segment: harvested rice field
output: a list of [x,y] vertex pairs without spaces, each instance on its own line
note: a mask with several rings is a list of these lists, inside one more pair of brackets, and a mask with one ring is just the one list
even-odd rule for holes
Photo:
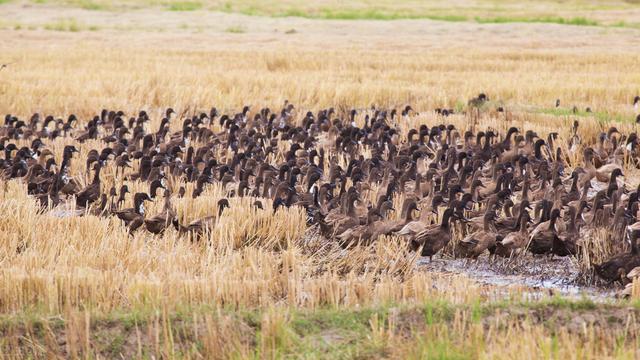
[[640,359],[640,142],[637,135],[640,122],[640,5],[635,1],[495,1],[491,0],[421,1],[298,1],[0,0],[0,300],[0,359],[49,358],[277,359],[284,358],[327,359]]

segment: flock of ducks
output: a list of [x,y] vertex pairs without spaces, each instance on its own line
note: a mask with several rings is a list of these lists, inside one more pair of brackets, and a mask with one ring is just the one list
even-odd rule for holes
[[[5,151],[0,163],[0,178],[5,182],[18,178],[45,212],[70,215],[60,209],[74,203],[73,216],[116,216],[131,232],[145,230],[158,235],[171,228],[196,240],[215,226],[219,217],[230,205],[228,198],[250,196],[255,198],[254,206],[265,211],[278,211],[279,207],[300,206],[306,210],[308,226],[317,226],[323,236],[347,249],[357,244],[371,244],[382,236],[394,235],[423,256],[432,257],[445,249],[456,257],[477,258],[482,255],[510,258],[527,254],[582,257],[590,235],[604,228],[617,255],[593,267],[598,275],[606,281],[628,282],[627,275],[640,265],[638,212],[640,189],[627,189],[622,181],[625,160],[633,164],[638,160],[638,138],[635,133],[622,134],[613,126],[595,139],[581,139],[576,121],[568,144],[561,146],[557,132],[544,135],[511,126],[505,133],[490,128],[483,131],[460,130],[445,121],[454,110],[435,109],[441,124],[422,124],[403,133],[401,125],[415,113],[409,105],[400,111],[373,108],[365,116],[363,126],[356,126],[356,109],[339,116],[333,108],[297,116],[293,105],[286,102],[279,112],[266,108],[252,114],[248,106],[236,114],[220,114],[216,108],[191,116],[177,115],[172,108],[166,110],[158,128],[149,129],[150,118],[144,110],[131,117],[120,111],[103,111],[82,126],[74,114],[65,119],[35,114],[25,121],[8,114],[0,131],[0,150]],[[227,194],[207,217],[182,225],[172,202],[172,197],[199,197],[210,183],[219,183]],[[101,144],[80,159],[86,173],[72,175],[71,166],[83,143]],[[102,184],[101,171],[110,165],[121,183],[108,189]],[[146,183],[150,191],[133,193],[133,208],[123,208],[132,182]],[[63,147],[59,164],[49,144],[60,138],[72,138],[75,144]],[[145,203],[157,199],[162,189],[163,210],[158,214],[146,215]],[[581,163],[572,164],[563,148],[581,152]],[[480,107],[489,99],[483,93],[469,101],[469,107]],[[91,180],[86,186],[79,186],[82,175]],[[272,210],[262,208],[266,198],[271,200]],[[186,183],[194,183],[192,194],[186,194]],[[180,131],[171,132],[170,125],[180,123]],[[169,177],[176,185],[167,187]]]

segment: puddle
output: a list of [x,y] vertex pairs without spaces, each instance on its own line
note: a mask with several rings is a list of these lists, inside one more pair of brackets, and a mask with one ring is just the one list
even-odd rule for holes
[[577,280],[580,274],[577,268],[570,258],[527,257],[523,259],[510,260],[505,259],[489,260],[488,256],[476,259],[454,259],[438,258],[430,262],[428,258],[423,258],[418,261],[419,268],[431,272],[462,274],[479,283],[499,287],[521,286],[525,288],[523,295],[525,299],[533,300],[552,295],[559,295],[570,298],[588,298],[594,301],[603,302],[610,301],[614,299],[618,289],[614,287],[610,288],[604,288],[577,284]]

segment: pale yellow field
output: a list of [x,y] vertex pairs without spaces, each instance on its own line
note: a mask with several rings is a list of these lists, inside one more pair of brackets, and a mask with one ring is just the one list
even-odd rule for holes
[[[234,199],[208,242],[190,243],[171,229],[161,237],[139,232],[131,239],[119,220],[79,217],[62,219],[38,212],[34,201],[26,196],[26,185],[11,181],[0,195],[0,331],[0,358],[49,357],[123,357],[254,358],[308,357],[425,358],[434,353],[449,358],[512,358],[525,351],[535,358],[637,358],[639,345],[638,307],[624,300],[610,305],[621,325],[611,329],[595,321],[576,331],[568,321],[555,328],[533,316],[501,315],[500,304],[513,301],[524,313],[548,303],[561,310],[594,311],[595,304],[568,304],[544,293],[540,304],[530,305],[525,286],[498,287],[481,284],[465,276],[425,272],[417,266],[418,258],[393,237],[346,253],[338,246],[319,243],[306,232],[304,211],[295,207],[271,215],[270,200],[264,200],[266,212],[253,210],[250,199]],[[299,115],[331,106],[343,114],[353,108],[412,106],[419,113],[400,128],[435,122],[434,107],[465,110],[468,99],[484,91],[493,105],[505,107],[507,114],[486,111],[478,126],[503,130],[511,124],[543,133],[556,130],[566,140],[573,120],[578,118],[586,140],[612,125],[625,132],[635,128],[634,96],[640,94],[640,30],[631,27],[579,26],[538,23],[489,24],[425,20],[355,21],[257,17],[208,11],[223,6],[214,1],[189,12],[161,11],[168,3],[145,2],[138,11],[120,12],[141,2],[122,2],[113,11],[80,9],[74,2],[1,4],[0,65],[0,112],[26,117],[35,112],[63,117],[75,114],[84,122],[105,108],[134,113],[143,109],[154,115],[150,127],[157,128],[161,111],[172,106],[178,114],[191,115],[216,107],[224,112],[237,112],[246,104],[255,112],[266,105],[276,110],[287,100],[296,105]],[[640,22],[640,14],[633,3],[541,3],[528,10],[524,4],[458,1],[451,11],[436,2],[423,2],[419,11],[439,10],[438,15],[484,16],[500,5],[511,16],[545,16],[556,11],[563,16],[584,16],[609,24],[617,21]],[[359,337],[321,332],[322,346],[299,334],[302,320],[323,324],[359,311],[366,313]],[[196,200],[181,199],[175,203],[182,222],[215,213],[214,205],[226,192],[215,184]],[[420,317],[431,308],[450,311],[434,324],[426,324],[421,317],[415,332],[393,316],[396,307]],[[116,352],[100,342],[114,331],[127,332]],[[103,176],[107,188],[122,181],[111,164]],[[83,163],[73,162],[73,173],[82,184],[87,182]],[[468,118],[460,114],[450,118],[460,130],[468,126]],[[49,144],[58,158],[68,139]],[[91,142],[82,145],[80,157],[103,144]],[[303,9],[336,6],[334,1],[322,1]],[[161,199],[148,207],[150,215],[161,211]],[[385,11],[397,10],[393,1],[378,4]],[[264,4],[240,3],[270,14]],[[637,185],[636,171],[629,170],[629,185]],[[462,349],[461,353],[441,351],[452,344]],[[398,12],[419,5],[405,1]],[[146,190],[146,184],[134,183],[132,190]],[[368,2],[348,2],[356,10]],[[179,130],[182,121],[174,120],[172,129]],[[279,2],[283,12],[294,5]]]

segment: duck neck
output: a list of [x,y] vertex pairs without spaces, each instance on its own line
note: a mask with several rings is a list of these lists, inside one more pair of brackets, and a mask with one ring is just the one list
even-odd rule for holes
[[540,160],[542,159],[541,144],[536,144],[534,150],[534,155],[536,159]]
[[94,178],[92,183],[95,184],[99,184],[100,182],[100,177],[101,165],[98,163],[96,167]]
[[422,196],[421,189],[421,176],[420,174],[416,174],[415,185],[415,189],[417,195]]
[[483,221],[483,228],[485,232],[489,232],[490,230],[491,223],[489,219],[485,216],[484,220]]
[[583,186],[583,188],[581,196],[581,201],[586,201],[588,194],[589,186],[590,186],[588,182]]
[[412,213],[415,208],[414,206],[410,206],[406,208],[405,221],[407,223],[413,221],[413,218]]
[[591,157],[586,157],[585,160],[585,168],[589,170],[591,170],[595,169],[595,164],[594,166],[593,161]]
[[504,209],[505,217],[509,217],[509,218],[513,217],[511,210],[511,206],[506,206],[505,204],[503,211]]
[[142,215],[144,214],[143,201],[144,200],[136,199],[135,202],[134,206],[134,210],[138,215]]
[[[525,209],[521,209],[517,219],[516,218],[516,222],[513,227],[513,231],[517,231],[519,229],[521,232],[522,230],[522,225],[524,218],[524,214],[526,211]],[[525,230],[526,228],[526,222],[525,224]]]
[[522,201],[527,200],[528,202],[528,194],[530,185],[528,180],[525,180],[523,185],[522,192]]
[[485,141],[484,145],[483,150],[488,150],[490,149],[491,141],[491,137],[488,135],[485,136]]
[[594,219],[596,214],[596,213],[598,209],[600,206],[601,201],[599,197],[596,197],[596,199],[594,199],[594,202],[591,210],[591,214]]
[[349,199],[348,203],[347,204],[347,215],[352,217],[356,215],[355,210],[355,203],[356,199]]
[[572,183],[570,191],[573,193],[579,192],[578,191],[578,187],[577,185],[578,181],[578,177],[576,176],[574,176],[572,180]]
[[103,211],[106,207],[108,202],[108,198],[103,194],[101,203],[99,209],[101,211]]
[[171,197],[170,195],[166,195],[164,199],[164,210],[170,210],[172,208],[171,203]]
[[442,221],[440,227],[443,229],[448,229],[449,227],[449,223],[451,215],[450,213],[447,213],[443,215]]
[[552,216],[550,220],[549,226],[549,230],[556,232],[555,231],[555,227],[557,220],[557,216]]
[[322,150],[319,156],[319,161],[318,168],[322,171],[324,172],[324,164],[325,160],[324,153]]
[[571,214],[568,229],[571,232],[576,232],[577,230],[576,217],[578,216],[575,214]]
[[524,216],[522,214],[519,218],[519,222],[517,225],[522,233],[525,234],[527,233],[527,222]]

